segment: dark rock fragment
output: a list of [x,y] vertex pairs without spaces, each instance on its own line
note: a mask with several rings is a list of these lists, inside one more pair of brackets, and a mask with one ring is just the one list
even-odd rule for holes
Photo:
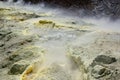
[[28,66],[30,64],[22,63],[17,63],[13,64],[13,65],[8,73],[8,74],[13,75],[15,75],[22,74]]
[[109,64],[113,63],[117,61],[116,58],[107,56],[105,55],[100,55],[96,57],[94,61],[97,62],[105,64]]

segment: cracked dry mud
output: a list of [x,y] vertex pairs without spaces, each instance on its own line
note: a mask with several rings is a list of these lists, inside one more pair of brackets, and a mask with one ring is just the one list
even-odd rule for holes
[[81,20],[77,20],[73,18],[67,18],[56,16],[58,17],[54,17],[54,14],[42,13],[36,13],[33,11],[17,7],[11,6],[11,7],[6,4],[2,2],[0,2],[0,55],[0,80],[120,80],[120,33],[118,32],[113,32],[105,30],[102,31],[95,27],[95,24],[91,24]]

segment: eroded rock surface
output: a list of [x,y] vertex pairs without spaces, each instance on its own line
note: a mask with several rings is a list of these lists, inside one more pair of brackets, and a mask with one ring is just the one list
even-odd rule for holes
[[[108,34],[104,33],[104,37],[100,37],[101,33],[98,34],[100,34],[98,38],[97,37],[95,41],[90,40],[92,41],[86,44],[87,43],[81,43],[82,46],[77,45],[69,49],[70,53],[68,54],[70,57],[70,59],[74,60],[74,61],[78,66],[80,69],[81,71],[82,69],[83,74],[86,74],[88,78],[87,80],[117,80],[117,79],[119,80],[119,73],[116,73],[117,70],[119,72],[120,69],[118,68],[119,64],[119,57],[117,57],[119,53],[120,50],[118,48],[120,43],[119,42],[119,38],[112,40],[112,37],[117,36],[119,35],[115,33],[116,34],[110,34],[112,33]],[[111,45],[114,44],[114,47],[108,46]],[[96,35],[95,33],[94,37]],[[91,38],[93,36],[92,34]],[[112,36],[113,35],[115,36]]]
[[75,18],[67,18],[64,16],[62,17],[56,16],[55,17],[53,13],[52,16],[48,16],[44,11],[45,14],[43,14],[25,9],[13,6],[10,7],[2,2],[0,2],[0,4],[4,6],[0,8],[0,78],[3,80],[119,80],[120,78],[120,55],[119,57],[120,49],[120,34],[119,32],[115,32],[104,30],[100,30],[94,26],[96,26],[96,25],[81,19],[81,20]]

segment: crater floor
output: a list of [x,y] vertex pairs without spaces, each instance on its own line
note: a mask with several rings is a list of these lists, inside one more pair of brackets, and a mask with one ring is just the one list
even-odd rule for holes
[[41,5],[30,5],[16,4],[4,2],[0,2],[0,79],[3,80],[120,80],[120,54],[120,34],[119,30],[116,31],[111,29],[107,30],[108,29],[99,26],[91,21],[89,21],[90,19],[78,17],[79,16],[69,14],[66,12],[60,9],[55,9],[43,7],[41,3]]

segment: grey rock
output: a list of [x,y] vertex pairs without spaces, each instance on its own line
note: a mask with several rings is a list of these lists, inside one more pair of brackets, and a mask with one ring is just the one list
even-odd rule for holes
[[102,66],[98,65],[94,66],[94,67],[91,72],[91,75],[95,78],[97,79],[111,74],[110,70],[109,70]]
[[96,14],[108,16],[110,16],[114,18],[120,18],[120,1],[118,0],[92,0],[93,3],[92,3],[94,6],[93,12]]
[[111,64],[117,61],[117,59],[116,58],[104,55],[100,55],[98,56],[94,59],[93,63],[100,63],[107,64]]
[[119,80],[119,75],[120,77],[119,70],[117,63],[118,65],[117,61],[118,62],[116,58],[104,55],[100,55],[96,57],[91,64],[88,69],[88,70],[90,74],[91,77],[92,75],[93,79],[98,80]]
[[13,65],[8,73],[8,74],[13,75],[15,75],[22,74],[28,66],[29,64],[24,62],[20,63],[19,62],[14,64]]

